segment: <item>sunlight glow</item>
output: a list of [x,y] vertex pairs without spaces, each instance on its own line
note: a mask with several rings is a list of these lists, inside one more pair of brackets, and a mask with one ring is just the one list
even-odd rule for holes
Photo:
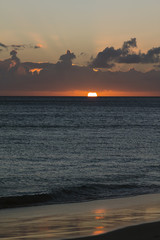
[[35,72],[37,72],[38,75],[43,68],[33,68],[35,69],[30,69],[29,72],[31,72],[33,74]]
[[95,72],[98,72],[99,70],[95,68],[93,68],[94,73]]
[[97,93],[95,92],[89,92],[88,95],[88,97],[97,97]]

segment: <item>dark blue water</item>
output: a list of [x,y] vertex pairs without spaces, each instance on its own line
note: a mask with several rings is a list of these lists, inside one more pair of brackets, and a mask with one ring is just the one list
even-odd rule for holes
[[0,208],[27,205],[53,203],[76,202],[99,199],[115,198],[119,197],[150,193],[155,193],[160,192],[160,98],[64,98],[60,97],[56,98],[52,97],[0,97]]

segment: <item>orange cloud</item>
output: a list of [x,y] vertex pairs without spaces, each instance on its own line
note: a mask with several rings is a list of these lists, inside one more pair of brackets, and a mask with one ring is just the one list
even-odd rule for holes
[[95,72],[98,72],[99,70],[95,68],[93,68],[94,73]]
[[42,69],[43,68],[33,68],[35,69],[30,69],[29,72],[31,72],[33,74],[35,72],[37,72],[39,74]]

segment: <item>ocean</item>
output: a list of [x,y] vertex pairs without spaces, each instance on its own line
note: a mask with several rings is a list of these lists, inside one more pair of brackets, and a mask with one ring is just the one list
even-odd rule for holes
[[99,97],[95,98],[79,97],[0,97],[0,208],[27,206],[41,204],[47,204],[77,202],[121,197],[152,193],[160,193],[160,97]]

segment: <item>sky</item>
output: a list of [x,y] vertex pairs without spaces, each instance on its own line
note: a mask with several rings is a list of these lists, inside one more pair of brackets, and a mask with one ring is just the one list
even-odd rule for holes
[[58,95],[85,96],[90,91],[96,91],[101,96],[160,96],[160,33],[159,29],[160,17],[159,11],[160,7],[160,1],[155,0],[68,0],[1,0],[0,17],[0,95]]

